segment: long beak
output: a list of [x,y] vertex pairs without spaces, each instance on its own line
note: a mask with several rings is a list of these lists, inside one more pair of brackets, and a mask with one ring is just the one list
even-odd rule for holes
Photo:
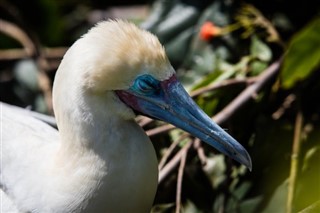
[[122,91],[117,91],[117,94],[123,102],[124,102],[135,110],[146,115],[172,124],[188,132],[192,135],[207,143],[226,155],[251,169],[252,169],[252,164],[250,156],[243,146],[239,143],[220,127],[198,107],[174,75],[167,80],[160,82],[156,91],[145,93],[140,91],[136,87],[132,87],[128,90]]

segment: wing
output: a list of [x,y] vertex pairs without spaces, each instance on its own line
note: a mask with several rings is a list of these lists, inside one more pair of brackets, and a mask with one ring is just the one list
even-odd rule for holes
[[0,190],[0,195],[1,201],[0,212],[5,213],[18,213],[20,212],[17,207],[4,191],[1,188]]
[[45,166],[46,162],[57,148],[59,144],[59,138],[57,130],[43,122],[32,117],[28,111],[20,108],[1,103],[0,102],[1,134],[1,165],[0,169],[1,177],[0,183],[1,189],[1,196],[5,205],[2,204],[3,212],[11,212],[10,209],[14,212],[15,206],[19,206],[22,204],[15,201],[25,199],[16,199],[17,195],[27,198],[31,190],[30,189],[38,185],[36,181],[42,177],[38,170]]

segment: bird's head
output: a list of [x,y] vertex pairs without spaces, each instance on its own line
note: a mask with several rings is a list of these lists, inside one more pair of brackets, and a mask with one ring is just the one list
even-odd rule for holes
[[[116,96],[128,107],[135,111],[154,118],[168,122],[188,132],[214,147],[223,153],[251,169],[251,160],[249,155],[242,145],[240,144],[214,122],[199,108],[176,78],[175,72],[170,63],[166,55],[163,47],[155,36],[148,32],[140,29],[133,24],[121,20],[101,22],[75,43],[71,48],[71,52],[76,50],[78,55],[83,57],[77,63],[71,62],[73,70],[75,65],[85,72],[79,74],[83,80],[83,87],[98,93],[103,93],[109,91],[113,91]],[[65,57],[69,57],[67,53]]]

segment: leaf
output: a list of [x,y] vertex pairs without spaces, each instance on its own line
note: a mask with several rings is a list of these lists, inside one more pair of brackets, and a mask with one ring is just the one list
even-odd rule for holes
[[243,182],[239,187],[234,190],[233,194],[238,200],[242,200],[246,194],[252,186],[252,184],[250,182],[246,181],[247,182]]
[[252,56],[259,59],[259,60],[267,62],[271,60],[272,56],[272,53],[269,47],[264,43],[260,40],[259,40],[257,36],[253,36],[252,39],[251,43],[250,50]]
[[241,202],[239,208],[240,206],[240,212],[244,212],[248,213],[253,212],[257,212],[257,210],[256,210],[261,203],[263,199],[263,196],[258,196],[250,199],[244,200],[245,201]]
[[304,209],[304,210],[298,212],[301,213],[309,213],[320,212],[320,200],[316,202]]
[[251,69],[250,73],[252,76],[256,76],[258,75],[268,67],[266,62],[258,61],[260,60],[256,60],[252,62],[251,65]]
[[275,191],[269,202],[263,211],[261,211],[262,213],[279,212],[285,212],[286,208],[286,203],[288,187],[288,180],[285,180]]
[[292,88],[298,81],[307,78],[311,74],[314,69],[320,65],[320,16],[314,20],[301,31],[294,36],[289,45],[288,51],[284,59],[283,65],[280,76],[282,81],[282,87],[286,89]]

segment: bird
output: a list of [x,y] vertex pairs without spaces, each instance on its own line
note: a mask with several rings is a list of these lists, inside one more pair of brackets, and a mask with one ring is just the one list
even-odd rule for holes
[[251,169],[252,165],[250,156],[244,147],[220,127],[197,106],[177,78],[175,69],[171,65],[163,47],[156,36],[125,20],[116,19],[99,22],[73,44],[66,52],[57,70],[53,85],[53,106],[58,130],[30,116],[5,104],[1,104],[2,137],[1,142],[1,194],[8,205],[20,212],[48,212],[52,213],[75,212],[150,212],[157,188],[158,176],[157,158],[153,145],[144,131],[135,121],[136,114],[140,114],[170,123],[207,143],[226,155]]

